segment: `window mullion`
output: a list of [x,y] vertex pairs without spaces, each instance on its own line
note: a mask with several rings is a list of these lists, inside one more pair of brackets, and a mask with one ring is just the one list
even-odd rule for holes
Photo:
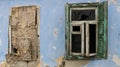
[[81,33],[82,37],[82,41],[81,44],[82,50],[81,48],[82,54],[82,55],[86,54],[84,52],[84,47],[85,49],[84,44],[84,23],[80,26],[82,27],[81,30],[82,35]]
[[90,24],[86,23],[86,35],[85,33],[86,37],[86,45],[85,43],[86,47],[86,56],[89,56],[89,25]]

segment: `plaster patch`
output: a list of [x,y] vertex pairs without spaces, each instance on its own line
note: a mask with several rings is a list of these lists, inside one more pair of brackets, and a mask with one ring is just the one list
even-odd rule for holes
[[113,55],[113,61],[117,64],[115,65],[120,66],[120,59],[117,55]]
[[56,28],[54,28],[53,34],[56,39],[58,36],[58,29]]

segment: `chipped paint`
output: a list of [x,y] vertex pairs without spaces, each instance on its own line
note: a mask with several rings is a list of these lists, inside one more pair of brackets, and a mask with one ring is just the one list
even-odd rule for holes
[[117,55],[113,55],[113,60],[117,66],[120,66],[120,59]]
[[56,59],[57,64],[58,63],[57,67],[59,67],[64,66],[63,62],[64,64],[64,56],[62,56]]

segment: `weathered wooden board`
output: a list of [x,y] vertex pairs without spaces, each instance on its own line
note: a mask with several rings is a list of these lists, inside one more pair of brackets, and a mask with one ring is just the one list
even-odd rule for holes
[[[38,32],[39,28],[38,29],[39,25],[39,8],[35,6],[23,6],[19,7],[13,7],[11,11],[10,19],[9,28],[10,28],[9,31],[9,51],[7,57],[7,58],[12,57],[13,57],[14,60],[24,61],[28,61],[37,60],[39,57],[39,32],[38,34],[39,30]],[[18,58],[15,58],[16,57]]]

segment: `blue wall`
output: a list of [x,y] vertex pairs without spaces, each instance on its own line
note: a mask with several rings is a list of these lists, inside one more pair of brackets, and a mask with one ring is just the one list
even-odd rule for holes
[[[66,3],[67,2],[71,3],[82,2],[89,2],[104,1],[102,0],[0,0],[0,62],[6,61],[5,60],[5,54],[7,53],[8,41],[8,30],[9,16],[11,7],[15,6],[32,5],[37,5],[41,7],[40,17],[40,46],[42,62],[45,64],[51,66],[49,67],[53,67],[57,65],[56,59],[64,55],[65,51],[65,39],[64,34],[65,36],[65,29],[64,31],[65,25],[65,13],[64,6]],[[120,0],[107,0],[109,1],[108,14],[108,59],[106,60],[91,60],[88,64],[83,66],[84,67],[120,67],[120,18],[119,20],[120,14]]]

